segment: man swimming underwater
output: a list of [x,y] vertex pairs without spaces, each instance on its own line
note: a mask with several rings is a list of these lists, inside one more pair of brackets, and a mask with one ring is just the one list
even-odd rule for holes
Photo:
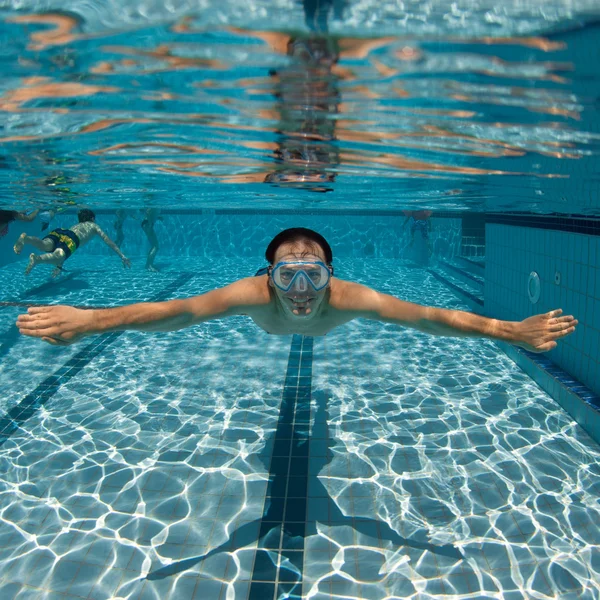
[[297,333],[312,336],[322,336],[334,328],[357,318],[365,318],[412,328],[434,335],[462,337],[481,337],[510,342],[535,352],[545,352],[557,346],[556,340],[573,332],[578,322],[573,316],[561,316],[562,310],[558,309],[517,322],[497,320],[462,311],[423,306],[407,302],[358,284],[333,277],[332,252],[328,242],[319,234],[306,228],[292,228],[281,232],[270,243],[265,254],[269,266],[256,276],[242,279],[224,287],[190,298],[151,303],[138,303],[116,308],[87,310],[66,306],[33,307],[17,318],[17,325],[21,333],[57,345],[68,345],[86,336],[112,331],[131,330],[153,332],[177,330],[210,320],[236,315],[247,315],[267,333],[282,335]]

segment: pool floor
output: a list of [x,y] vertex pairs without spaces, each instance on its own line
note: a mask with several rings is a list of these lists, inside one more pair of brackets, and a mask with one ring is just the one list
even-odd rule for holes
[[[376,322],[356,321],[321,338],[267,335],[243,317],[211,322],[179,332],[154,334],[129,332],[93,337],[63,349],[20,336],[13,323],[22,308],[0,304],[0,570],[0,599],[246,599],[523,598],[600,599],[600,449],[578,425],[490,341],[438,338]],[[26,280],[22,262],[0,269],[4,301],[110,306],[140,300],[160,300],[199,293],[255,271],[261,261],[190,259],[171,264],[160,260],[161,273],[121,269],[113,258],[87,258],[83,253],[70,259],[70,272],[55,282],[40,267]],[[340,260],[336,272],[411,301],[467,309],[428,273],[390,260]]]

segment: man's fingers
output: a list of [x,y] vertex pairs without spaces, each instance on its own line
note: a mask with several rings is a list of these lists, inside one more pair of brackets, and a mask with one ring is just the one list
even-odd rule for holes
[[553,320],[557,323],[562,323],[571,321],[575,320],[573,315],[566,315],[568,316],[564,316],[557,318],[556,318]]
[[16,322],[18,326],[35,327],[41,324],[47,323],[51,321],[50,315],[46,313],[40,313],[32,315],[28,314],[23,314],[19,315]]
[[561,315],[563,311],[561,310],[563,309],[556,309],[547,313],[547,315],[550,319],[551,318],[557,317]]
[[35,306],[33,307],[29,307],[28,310],[27,314],[32,315],[33,315],[50,312],[54,307],[52,306]]
[[43,329],[27,327],[18,327],[20,333],[27,336],[34,337],[39,337],[48,336],[49,332],[47,328]]
[[570,326],[570,327],[563,328],[560,330],[556,330],[550,333],[546,338],[546,339],[553,340],[566,336],[574,332],[575,331],[575,327],[574,326]]
[[66,346],[70,345],[68,344],[70,343],[58,339],[46,336],[45,336],[41,338],[42,340],[53,345]]
[[569,335],[575,331],[575,327],[570,327],[558,333],[558,335],[562,337],[563,336]]
[[556,320],[551,324],[550,329],[552,332],[556,332],[561,331],[567,328],[576,326],[579,322],[571,316],[566,317],[562,317]]
[[17,321],[19,323],[31,323],[47,321],[49,316],[47,313],[38,313],[33,315],[25,313],[18,316]]
[[17,326],[19,329],[32,330],[39,330],[48,329],[51,327],[51,323],[46,319],[42,320],[32,320],[26,321],[22,320],[17,322]]
[[535,350],[538,352],[546,352],[553,349],[557,347],[557,342],[554,341],[550,341],[540,346]]

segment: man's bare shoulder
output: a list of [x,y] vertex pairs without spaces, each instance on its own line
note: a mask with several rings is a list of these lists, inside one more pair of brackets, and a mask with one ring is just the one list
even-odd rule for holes
[[377,309],[381,297],[380,293],[364,285],[353,282],[332,278],[331,283],[331,292],[329,300],[330,307],[336,310],[345,311],[351,311],[359,313],[372,311]]
[[80,237],[90,237],[90,236],[103,233],[102,229],[95,223],[91,221],[87,221],[78,223],[70,227],[71,231],[72,231]]
[[268,275],[249,277],[238,280],[228,285],[221,289],[221,293],[228,298],[230,304],[242,307],[259,307],[267,305],[271,302],[271,297],[268,285]]

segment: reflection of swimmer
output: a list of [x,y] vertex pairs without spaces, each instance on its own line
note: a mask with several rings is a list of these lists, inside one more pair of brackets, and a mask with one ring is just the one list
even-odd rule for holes
[[268,246],[265,255],[269,264],[266,273],[242,279],[222,288],[195,297],[152,303],[140,303],[120,307],[90,311],[68,306],[33,307],[18,317],[17,325],[21,333],[33,337],[38,337],[51,344],[67,345],[89,335],[108,331],[133,330],[152,332],[177,330],[213,319],[239,315],[248,316],[262,329],[269,333],[282,335],[297,334],[320,337],[333,329],[357,318],[364,318],[416,329],[430,334],[457,337],[483,337],[510,342],[536,352],[544,352],[555,347],[558,339],[573,332],[578,322],[571,316],[560,317],[561,309],[528,318],[520,322],[501,321],[462,311],[422,306],[404,301],[361,285],[333,277],[332,252],[326,240],[316,232],[303,228],[292,228],[279,233]]
[[431,224],[430,217],[433,212],[428,210],[408,211],[404,211],[406,218],[403,224],[403,229],[408,223],[410,226],[411,239],[409,247],[413,247],[416,232],[419,231],[423,240],[427,243],[428,250],[431,254],[431,246],[429,236],[430,231],[431,233]]
[[337,47],[331,39],[323,37],[289,38],[286,54],[296,60],[290,65],[270,73],[276,86],[275,96],[278,100],[279,123],[278,128],[278,147],[273,154],[278,169],[265,177],[264,182],[283,186],[295,186],[319,192],[331,191],[336,175],[335,169],[339,164],[339,149],[335,141],[335,129],[340,95],[337,83],[338,79],[333,70],[339,58]]
[[8,232],[10,223],[15,220],[27,222],[33,221],[40,211],[36,210],[28,214],[13,210],[8,210],[0,209],[0,237],[5,236]]
[[29,262],[24,274],[28,275],[37,264],[44,263],[56,265],[52,275],[57,276],[62,269],[62,264],[78,248],[84,245],[97,235],[113,250],[119,255],[123,262],[124,267],[130,267],[130,261],[125,257],[114,243],[95,222],[95,214],[90,209],[81,209],[78,214],[79,222],[69,229],[55,229],[49,235],[42,239],[22,233],[14,246],[15,253],[20,254],[25,243],[45,252],[43,255],[30,254]]

